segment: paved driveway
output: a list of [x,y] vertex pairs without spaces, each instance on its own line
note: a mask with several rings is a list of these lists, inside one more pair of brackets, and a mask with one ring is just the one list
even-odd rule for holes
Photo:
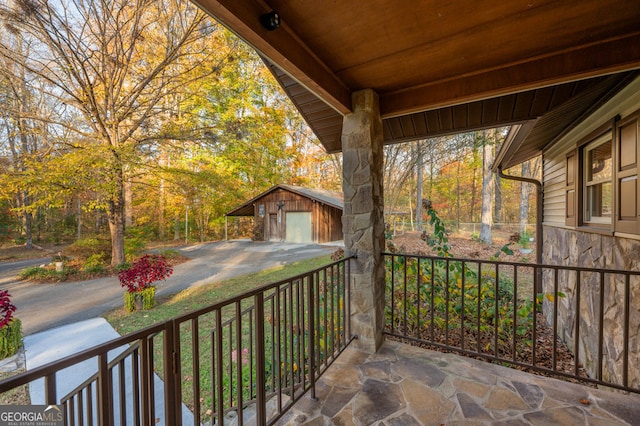
[[[15,276],[20,270],[30,265],[46,263],[48,259],[33,260],[0,264],[0,280],[1,288],[8,289],[17,308],[17,316],[23,322],[23,333],[27,335],[54,327],[99,316],[106,311],[122,306],[123,290],[115,276],[87,281],[52,284],[40,284],[19,281]],[[158,285],[158,296],[174,294],[187,288],[200,286],[228,278],[330,253],[337,248],[332,246],[266,242],[252,242],[245,239],[187,246],[180,249],[191,261],[176,266],[171,277]]]

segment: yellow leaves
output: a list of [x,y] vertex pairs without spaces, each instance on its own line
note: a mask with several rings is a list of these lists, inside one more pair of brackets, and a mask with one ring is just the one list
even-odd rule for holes
[[549,302],[554,302],[555,298],[553,294],[549,293],[547,293],[546,292],[545,297]]

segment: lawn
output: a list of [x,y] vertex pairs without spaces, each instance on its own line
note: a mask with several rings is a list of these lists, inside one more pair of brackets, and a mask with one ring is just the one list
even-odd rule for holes
[[185,290],[173,296],[162,299],[157,299],[157,305],[153,309],[145,311],[136,311],[129,313],[122,308],[110,312],[105,315],[106,319],[116,330],[119,334],[124,335],[170,319],[185,313],[217,303],[246,292],[260,286],[279,281],[318,268],[331,262],[330,254],[319,257],[300,261],[258,272],[233,278],[196,288]]

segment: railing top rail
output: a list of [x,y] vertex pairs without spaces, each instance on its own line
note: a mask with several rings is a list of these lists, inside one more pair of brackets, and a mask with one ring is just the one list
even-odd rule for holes
[[83,351],[43,365],[4,380],[0,381],[0,393],[41,378],[45,377],[50,374],[113,350],[144,338],[155,335],[163,331],[166,327],[165,323],[160,323],[109,341],[92,347]]
[[483,264],[502,265],[540,269],[558,269],[585,272],[589,272],[609,274],[624,274],[634,276],[640,276],[640,271],[619,270],[613,269],[575,266],[529,263],[485,259],[458,258],[454,257],[445,257],[422,255],[403,253],[397,253],[383,252],[383,255],[388,256],[423,259],[428,260],[459,262]]

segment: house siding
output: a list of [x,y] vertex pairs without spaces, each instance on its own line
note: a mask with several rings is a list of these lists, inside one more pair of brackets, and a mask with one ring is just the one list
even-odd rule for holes
[[[543,228],[543,264],[640,271],[640,236],[617,233],[596,233],[579,226],[567,226],[565,220],[566,198],[566,155],[575,151],[578,144],[599,128],[618,116],[623,119],[640,109],[640,78],[634,81],[558,141],[543,151],[543,195],[544,205]],[[580,300],[576,302],[577,277],[574,272],[563,272],[558,278],[559,290],[567,295],[558,299],[558,314],[557,323],[559,335],[574,352],[578,349],[580,360],[589,376],[595,377],[597,368],[599,319],[600,315],[600,291],[604,293],[603,328],[604,332],[603,357],[603,379],[622,383],[621,365],[624,355],[623,327],[622,320],[625,314],[624,283],[610,275],[606,277],[603,289],[600,288],[599,273],[586,273],[580,276]],[[629,369],[629,386],[640,386],[640,280],[631,276],[630,290]],[[594,330],[588,333],[580,333],[579,347],[575,348],[574,332],[577,311],[580,313],[580,330]],[[543,293],[554,294],[553,280],[546,274],[543,278]],[[553,304],[545,300],[543,309],[550,323],[553,317]],[[576,204],[576,210],[583,207]]]

